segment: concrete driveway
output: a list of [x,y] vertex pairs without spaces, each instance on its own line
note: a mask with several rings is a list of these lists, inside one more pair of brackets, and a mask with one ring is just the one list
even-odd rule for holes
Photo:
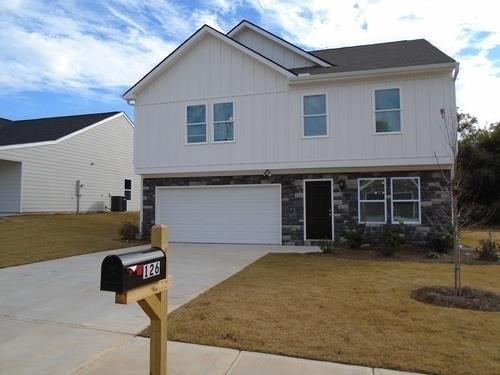
[[[137,304],[127,305],[114,305],[114,294],[99,291],[100,264],[105,255],[115,252],[132,251],[127,249],[85,255],[15,267],[0,270],[0,373],[19,374],[40,374],[44,373],[61,374],[73,373],[132,340],[134,335],[147,326],[148,320]],[[169,291],[169,308],[173,309],[193,298],[269,252],[310,252],[312,248],[300,247],[241,245],[171,244],[171,252],[169,258],[169,272],[174,278],[173,288]]]

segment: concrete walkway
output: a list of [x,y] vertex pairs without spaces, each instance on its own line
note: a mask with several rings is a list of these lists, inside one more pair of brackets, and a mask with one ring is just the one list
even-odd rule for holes
[[[114,305],[114,294],[99,291],[100,265],[104,256],[110,253],[135,250],[130,248],[120,250],[97,253],[9,268],[0,269],[0,374],[146,374],[148,370],[148,355],[149,339],[134,336],[148,325],[148,320],[137,304],[127,305]],[[169,374],[259,374],[282,374],[395,375],[400,373],[361,367],[314,361],[182,343],[169,342]],[[169,291],[169,309],[174,309],[230,276],[269,252],[294,252],[317,251],[313,248],[301,247],[238,245],[172,244],[169,260],[169,272],[174,278],[173,288]]]
[[[306,375],[417,375],[419,374],[366,367],[310,360],[260,353],[241,351],[230,349],[175,342],[168,342],[168,355],[169,375],[178,375],[182,374],[199,375]],[[77,370],[75,374],[96,375],[103,375],[112,374],[129,375],[146,374],[148,370],[149,343],[147,338],[136,337],[111,352],[106,353],[101,357]]]
[[[135,250],[131,248],[90,254],[56,260],[0,269],[0,374],[65,374],[70,373],[105,353],[123,345],[148,325],[149,321],[137,304],[125,305],[114,305],[114,294],[99,291],[100,266],[103,259],[107,254]],[[169,308],[173,309],[193,298],[271,251],[278,252],[308,251],[312,248],[290,248],[278,246],[181,244],[172,244],[169,259],[169,272],[174,278],[173,288],[169,291]]]

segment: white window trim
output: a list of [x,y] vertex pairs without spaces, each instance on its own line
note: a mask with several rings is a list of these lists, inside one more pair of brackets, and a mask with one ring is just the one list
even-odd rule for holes
[[[328,94],[325,92],[312,92],[310,93],[305,93],[301,95],[301,102],[300,104],[301,112],[302,139],[306,139],[325,138],[329,137],[329,117]],[[304,121],[305,117],[322,116],[326,116],[326,135],[306,136],[305,133],[305,123]],[[306,115],[304,113],[304,97],[310,96],[314,96],[317,95],[325,95],[325,107],[326,113],[322,114]]]
[[414,199],[409,199],[397,200],[396,203],[405,202],[412,202],[410,203],[418,202],[418,221],[409,221],[407,222],[403,221],[403,224],[410,225],[417,225],[421,224],[421,196],[420,177],[414,176],[409,176],[405,177],[392,177],[391,180],[391,220],[392,224],[397,224],[400,222],[394,220],[394,196],[393,181],[396,180],[412,179],[416,179],[418,183],[418,200]]
[[[185,117],[184,125],[185,123],[185,145],[189,146],[196,145],[205,145],[209,143],[209,121],[208,123],[209,115],[209,107],[208,102],[194,102],[190,103],[186,103],[184,111]],[[188,139],[188,127],[191,125],[199,125],[201,124],[205,124],[206,126],[206,141],[204,142],[189,142]],[[188,124],[187,113],[187,108],[190,106],[198,106],[200,105],[204,105],[205,107],[205,122],[195,123]]]
[[303,182],[303,223],[304,241],[323,241],[325,240],[313,239],[307,238],[306,215],[306,190],[307,182],[324,181],[330,181],[331,187],[331,211],[332,233],[332,237],[331,241],[334,241],[335,237],[334,224],[334,183],[333,179],[304,179]]
[[[215,101],[212,101],[211,106],[211,120],[212,125],[211,134],[211,142],[215,144],[231,143],[235,143],[236,139],[236,117],[235,104],[234,100],[219,100]],[[222,103],[232,103],[233,111],[233,140],[221,141],[216,141],[215,138],[215,124],[228,122],[230,121],[215,121],[214,117],[215,113],[214,108],[215,104],[220,104]]]
[[[387,182],[385,177],[383,178],[377,177],[373,178],[367,177],[359,177],[358,180],[358,224],[387,224]],[[384,181],[384,200],[360,200],[360,188],[361,186],[360,181],[363,180],[380,180]],[[361,206],[361,202],[384,202],[384,221],[380,222],[375,222],[361,221],[361,212],[360,208]]]
[[[402,112],[403,114],[402,88],[397,86],[390,86],[386,87],[375,87],[372,91],[372,97],[373,119],[373,129],[374,135],[401,135],[403,132],[403,121]],[[376,125],[376,113],[379,112],[395,111],[396,110],[400,111],[400,131],[377,132]],[[376,91],[387,90],[392,89],[399,89],[399,98],[400,104],[399,108],[380,110],[376,110],[376,99],[375,95]]]

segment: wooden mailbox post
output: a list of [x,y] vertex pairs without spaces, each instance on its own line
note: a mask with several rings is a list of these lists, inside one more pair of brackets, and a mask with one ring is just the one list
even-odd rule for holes
[[[165,270],[165,277],[150,283],[143,285],[121,292],[116,292],[115,297],[115,303],[120,304],[127,304],[137,302],[151,320],[150,329],[150,375],[167,375],[167,324],[168,302],[168,290],[171,282],[171,278]],[[152,250],[156,248],[162,250],[168,259],[168,227],[165,225],[156,225],[152,227],[151,240]],[[140,272],[141,276],[146,271],[141,268]],[[111,289],[104,289],[101,283],[101,289],[106,290]],[[139,267],[146,267],[144,264]]]

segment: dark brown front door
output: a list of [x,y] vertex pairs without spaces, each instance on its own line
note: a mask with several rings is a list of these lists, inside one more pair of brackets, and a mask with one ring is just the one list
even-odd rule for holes
[[330,180],[322,180],[318,181],[305,181],[305,213],[306,239],[313,240],[332,240],[332,188]]

